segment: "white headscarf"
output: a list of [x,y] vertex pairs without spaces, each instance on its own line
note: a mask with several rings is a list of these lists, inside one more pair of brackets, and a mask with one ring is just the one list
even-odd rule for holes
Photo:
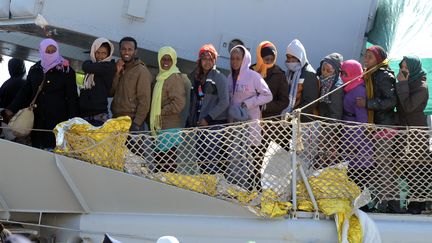
[[[108,56],[100,62],[107,62],[111,61],[113,53],[114,53],[114,45],[107,39],[103,37],[100,37],[93,42],[90,53],[90,57],[93,63],[97,62],[96,60],[95,53],[100,47],[103,43],[108,43],[110,47],[110,52]],[[83,89],[90,89],[95,85],[94,78],[94,74],[90,73],[86,73],[84,79]]]
[[289,113],[293,111],[296,101],[297,91],[302,69],[308,62],[305,49],[302,43],[297,39],[295,39],[287,46],[286,53],[295,57],[301,62],[297,63],[286,63],[288,69],[287,72],[287,79],[289,90],[289,105],[283,110],[282,114]]

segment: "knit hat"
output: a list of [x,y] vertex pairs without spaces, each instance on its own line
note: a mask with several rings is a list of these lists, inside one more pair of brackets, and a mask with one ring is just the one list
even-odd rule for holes
[[374,56],[378,64],[382,62],[387,58],[387,54],[385,50],[380,46],[379,45],[375,45],[368,48],[367,51],[370,51]]
[[204,53],[209,52],[211,55],[213,59],[217,60],[218,53],[217,52],[215,48],[212,44],[206,44],[202,46],[199,51],[199,58],[201,58],[201,57]]
[[261,47],[261,51],[260,54],[262,58],[267,57],[265,56],[271,55],[276,56],[276,49],[274,45],[270,43],[266,43]]

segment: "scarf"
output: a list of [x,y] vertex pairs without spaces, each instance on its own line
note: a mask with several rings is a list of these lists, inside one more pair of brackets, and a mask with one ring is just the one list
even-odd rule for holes
[[296,101],[299,82],[302,68],[301,64],[298,62],[296,63],[286,63],[286,64],[288,71],[287,80],[289,88],[289,102],[288,106],[282,113],[282,114],[286,113],[290,113],[293,111]]
[[404,56],[403,59],[399,65],[401,65],[402,62],[405,61],[407,65],[409,73],[408,79],[408,83],[412,83],[421,79],[424,77],[426,77],[426,74],[425,70],[423,70],[421,62],[419,58],[415,56]]
[[332,87],[335,83],[335,78],[339,78],[334,74],[324,78],[321,74],[320,78],[321,88],[320,96],[323,97],[320,101],[328,104],[332,102],[331,101],[329,95],[327,95],[330,91]]
[[[150,118],[150,128],[153,135],[156,135],[157,131],[161,129],[161,119],[160,119],[162,107],[162,91],[164,82],[167,78],[173,74],[180,72],[177,66],[176,67],[177,61],[177,55],[175,50],[172,47],[166,46],[160,49],[158,53],[159,72],[156,78],[156,83],[153,92],[151,105]],[[164,55],[169,55],[173,61],[172,65],[169,70],[163,70],[161,64],[161,60]]]
[[[65,61],[65,60],[59,53],[59,48],[57,43],[52,39],[48,39],[41,40],[39,51],[41,60],[41,64],[43,68],[43,73],[46,73],[51,69],[59,65],[64,64],[66,64],[60,67],[62,70],[63,66],[68,66]],[[54,53],[50,54],[46,53],[46,50],[48,46],[49,46],[52,45],[56,47],[56,51]]]
[[354,60],[347,60],[342,63],[341,68],[341,78],[344,83],[349,83],[344,88],[345,93],[349,92],[358,86],[364,83],[364,81],[362,78],[362,74],[363,72],[361,64],[358,61]]
[[[95,53],[101,46],[104,43],[108,43],[110,47],[110,52],[108,56],[104,59],[99,62],[107,62],[111,61],[113,53],[114,53],[114,47],[112,43],[107,39],[103,37],[100,38],[96,39],[93,43],[91,47],[90,56],[92,62],[94,63],[98,62],[96,60]],[[86,73],[84,79],[83,89],[90,89],[95,85],[94,78],[94,74],[92,73]]]
[[[364,77],[366,88],[367,99],[369,100],[374,98],[374,93],[372,76],[374,73],[382,67],[388,67],[389,61],[387,58],[380,63],[370,69],[366,70],[369,72],[365,74]],[[374,121],[374,111],[370,109],[368,109],[368,123],[373,123]]]
[[[257,72],[261,74],[261,75],[265,80],[267,73],[267,69],[273,67],[276,61],[277,56],[277,52],[275,47],[274,44],[268,41],[263,41],[258,45],[256,53],[257,60],[257,64],[255,65],[253,69]],[[263,48],[269,48],[274,49],[274,54],[275,58],[274,62],[270,64],[266,64],[264,63],[262,53],[261,54]]]

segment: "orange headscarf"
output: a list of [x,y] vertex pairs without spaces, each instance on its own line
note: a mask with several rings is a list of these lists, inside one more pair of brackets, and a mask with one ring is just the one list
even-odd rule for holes
[[[268,41],[264,41],[260,43],[257,48],[256,53],[257,64],[255,65],[254,70],[261,74],[262,78],[266,78],[267,73],[267,69],[273,67],[276,61],[277,55],[276,46],[275,48],[274,44]],[[269,64],[265,64],[261,55],[261,49],[268,46],[272,46],[274,48],[275,52],[275,58],[273,63]]]

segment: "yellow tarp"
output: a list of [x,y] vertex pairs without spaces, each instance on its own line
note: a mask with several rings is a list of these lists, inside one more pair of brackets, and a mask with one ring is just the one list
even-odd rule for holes
[[[360,223],[356,215],[351,215],[353,209],[352,204],[353,200],[361,194],[360,188],[352,181],[348,178],[346,168],[327,168],[323,170],[316,176],[310,176],[308,179],[313,193],[317,201],[319,211],[328,216],[333,215],[337,215],[337,219],[336,226],[337,226],[339,242],[342,242],[342,228],[345,218],[349,216],[348,241],[352,243],[362,242],[362,231]],[[298,206],[299,210],[313,212],[313,205],[308,196],[305,184],[300,182],[297,187],[297,195],[299,198]]]
[[212,196],[216,196],[217,192],[217,180],[216,176],[203,174],[204,175],[184,175],[173,173],[164,173],[162,177],[166,180],[165,182],[169,184],[174,185],[178,187],[194,191]]
[[57,153],[64,154],[68,156],[72,156],[85,161],[110,168],[122,171],[124,166],[125,156],[127,149],[126,145],[127,133],[129,130],[131,124],[131,120],[128,116],[118,117],[119,118],[110,119],[100,127],[95,127],[80,118],[74,118],[59,124],[53,129],[56,136],[56,141],[57,145],[55,151]]

